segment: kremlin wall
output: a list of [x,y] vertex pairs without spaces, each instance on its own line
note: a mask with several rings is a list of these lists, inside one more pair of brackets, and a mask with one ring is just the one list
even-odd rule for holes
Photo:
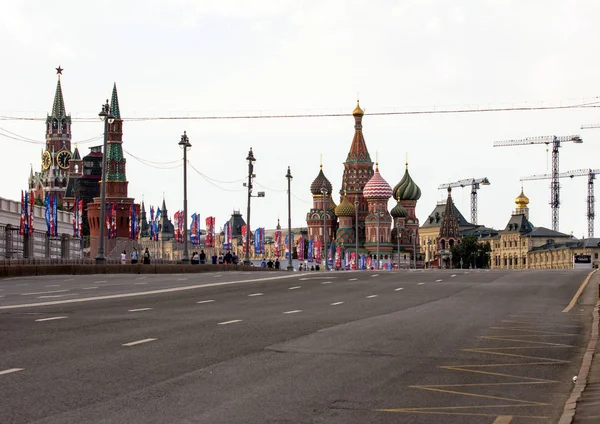
[[[515,207],[504,228],[498,230],[468,222],[454,204],[450,187],[445,201],[439,202],[422,222],[416,215],[416,207],[422,191],[410,175],[406,162],[403,178],[392,187],[384,177],[386,170],[379,168],[378,160],[373,161],[368,149],[363,130],[364,113],[358,102],[353,112],[354,132],[345,161],[339,192],[335,193],[322,165],[309,188],[313,206],[306,212],[306,227],[293,229],[295,244],[293,251],[296,258],[298,238],[320,244],[324,253],[331,246],[339,246],[344,253],[369,259],[370,264],[387,268],[454,268],[453,251],[466,236],[476,237],[478,243],[489,246],[488,267],[495,269],[572,268],[574,254],[592,255],[594,268],[598,266],[600,239],[576,240],[570,235],[533,225],[529,220],[529,200],[522,190],[515,200]],[[82,159],[77,145],[71,146],[71,118],[66,109],[61,82],[62,68],[57,69],[57,84],[51,113],[46,117],[46,146],[42,152],[39,171],[31,170],[28,182],[29,193],[39,205],[49,193],[57,197],[61,211],[58,218],[59,238],[45,237],[44,207],[36,206],[34,213],[37,236],[31,242],[19,234],[20,203],[0,199],[0,255],[7,259],[26,258],[95,258],[98,246],[100,223],[100,185],[103,153],[101,146],[96,146]],[[106,201],[115,205],[114,237],[105,240],[107,259],[116,259],[122,250],[149,249],[154,260],[176,261],[182,259],[183,243],[175,241],[175,230],[168,213],[164,198],[158,225],[158,233],[151,241],[147,211],[143,201],[139,205],[128,194],[125,159],[123,155],[123,122],[115,83],[110,102],[110,112],[115,119],[108,126]],[[234,211],[229,221],[233,230],[232,252],[243,258],[241,229],[245,223],[239,211]],[[265,230],[265,252],[255,256],[252,237],[250,241],[251,259],[275,258],[274,233],[281,229],[278,221],[276,228]],[[215,247],[204,247],[204,230],[200,231],[199,245],[189,245],[190,252],[203,249],[209,257],[222,252],[223,232],[215,234]],[[76,198],[83,201],[83,232],[74,238],[71,224]],[[131,232],[132,210],[141,230],[133,238]],[[388,203],[391,198],[395,205],[388,211]],[[280,258],[285,256],[285,249],[280,249]]]

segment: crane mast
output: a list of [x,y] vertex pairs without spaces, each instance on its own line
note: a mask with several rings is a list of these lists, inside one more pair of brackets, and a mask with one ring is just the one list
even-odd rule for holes
[[474,178],[466,179],[450,183],[441,184],[437,189],[444,189],[458,187],[462,187],[471,186],[471,224],[477,224],[478,195],[478,191],[481,185],[490,185],[489,178],[485,177],[477,179]]

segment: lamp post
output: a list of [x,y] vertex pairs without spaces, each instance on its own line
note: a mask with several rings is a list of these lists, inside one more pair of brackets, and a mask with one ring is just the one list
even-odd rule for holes
[[380,268],[380,261],[379,263],[380,255],[380,220],[382,213],[380,209],[381,209],[381,205],[378,205],[376,209],[377,223],[377,259],[376,257],[377,265],[377,270],[381,269]]
[[327,254],[327,239],[326,216],[326,196],[328,195],[328,191],[324,186],[321,190],[321,191],[323,198],[323,257],[325,260],[325,270],[329,270]]
[[182,262],[184,264],[189,264],[188,239],[187,235],[188,229],[188,223],[187,218],[188,214],[187,207],[187,150],[192,148],[185,130],[178,145],[183,149],[183,176],[184,198],[184,221],[183,228],[184,248]]
[[292,260],[292,238],[291,215],[291,182],[292,178],[290,167],[288,166],[286,177],[288,181],[288,251],[289,253],[288,258],[288,262],[287,271],[294,271]]
[[104,131],[103,148],[102,169],[101,192],[99,236],[99,244],[96,258],[95,259],[96,264],[104,264],[106,261],[104,250],[105,224],[106,194],[106,183],[107,151],[108,125],[114,123],[114,116],[111,115],[109,103],[107,99],[99,114],[101,120],[104,120]]
[[398,271],[400,268],[400,239],[401,241],[400,232],[400,221],[397,217],[397,223],[396,221],[397,229],[397,246],[398,264]]
[[246,159],[248,162],[248,181],[247,186],[248,190],[247,211],[246,238],[245,254],[243,264],[246,265],[250,265],[251,261],[250,260],[249,250],[250,242],[250,220],[251,208],[252,186],[252,181],[254,176],[253,171],[253,163],[256,159],[254,157],[253,152],[251,147],[248,154]]
[[359,230],[358,226],[359,222],[358,217],[359,216],[358,211],[359,203],[358,199],[358,195],[356,195],[354,203],[355,207],[355,215],[356,213],[355,220],[355,270],[359,269],[358,265],[359,263],[359,254],[358,250],[359,242]]
[[417,265],[416,248],[416,230],[413,229],[412,233],[413,249],[414,267],[415,271],[417,269]]

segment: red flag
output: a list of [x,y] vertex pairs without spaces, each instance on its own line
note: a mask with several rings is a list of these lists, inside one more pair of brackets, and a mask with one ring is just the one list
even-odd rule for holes
[[34,196],[32,191],[29,196],[30,205],[29,212],[29,235],[33,235],[34,227]]
[[19,234],[23,236],[25,233],[25,198],[24,193],[25,192],[21,191],[21,206],[20,225]]

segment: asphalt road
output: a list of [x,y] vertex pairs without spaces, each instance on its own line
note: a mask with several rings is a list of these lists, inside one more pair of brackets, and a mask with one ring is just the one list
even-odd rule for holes
[[[8,423],[312,423],[462,423],[556,423],[572,387],[572,377],[577,374],[589,333],[592,303],[583,303],[563,313],[588,273],[572,271],[453,271],[429,272],[240,273],[168,275],[116,275],[29,277],[0,280],[0,423]],[[585,296],[597,296],[597,287],[589,284]]]

